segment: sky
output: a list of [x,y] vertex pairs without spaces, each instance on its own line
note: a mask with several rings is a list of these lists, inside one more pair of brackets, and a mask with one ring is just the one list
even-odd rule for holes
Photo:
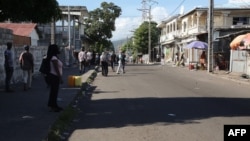
[[[143,22],[142,17],[142,11],[139,9],[143,9],[142,2],[144,0],[106,0],[107,3],[111,2],[118,6],[122,8],[122,13],[120,17],[116,19],[116,31],[113,32],[113,36],[111,40],[113,41],[121,39],[125,39],[131,37],[133,34],[132,30],[133,31],[138,28],[141,23]],[[149,2],[148,3],[145,8],[149,10],[149,6],[151,6],[151,9],[152,21],[156,21],[158,23],[171,16],[178,14],[187,12],[191,10],[196,7],[209,7],[210,3],[210,0],[145,0]],[[57,0],[60,6],[86,6],[88,11],[91,11],[95,9],[100,7],[100,4],[105,0]],[[217,6],[222,6],[226,4],[233,3],[236,5],[236,3],[242,3],[248,5],[250,5],[250,0],[214,0],[214,5]]]

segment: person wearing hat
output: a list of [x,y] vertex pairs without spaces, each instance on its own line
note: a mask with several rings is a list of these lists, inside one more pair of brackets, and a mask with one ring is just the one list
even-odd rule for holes
[[31,88],[32,79],[32,75],[34,67],[34,60],[33,56],[30,52],[29,50],[30,48],[27,44],[24,48],[25,50],[26,51],[22,52],[19,58],[19,60],[20,66],[23,71],[23,78],[24,86],[23,88],[26,92],[26,90]]

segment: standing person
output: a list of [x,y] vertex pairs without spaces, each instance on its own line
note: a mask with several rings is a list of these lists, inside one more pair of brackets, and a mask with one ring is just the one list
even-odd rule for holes
[[108,74],[108,57],[106,52],[102,52],[102,56],[101,54],[100,59],[102,67],[102,74],[103,76],[107,76]]
[[91,64],[92,56],[92,52],[88,50],[86,55],[86,59],[88,60],[86,60],[88,68],[89,70],[91,68]]
[[78,55],[79,65],[79,72],[80,74],[84,72],[85,72],[86,64],[86,54],[84,50],[84,47],[82,47],[82,48]]
[[14,65],[13,54],[11,50],[12,48],[12,43],[10,42],[7,43],[7,48],[4,52],[5,60],[4,65],[6,77],[5,80],[5,91],[8,92],[12,92],[14,91],[10,89],[10,82],[13,75],[14,69]]
[[125,72],[125,68],[126,60],[126,56],[124,52],[122,54],[122,60],[121,58],[122,66],[122,70],[124,74]]
[[120,51],[119,55],[118,56],[118,65],[116,73],[119,74],[120,73],[120,69],[122,69],[122,72],[125,73],[125,61],[126,55],[122,52]]
[[163,53],[162,52],[161,59],[161,64],[162,66],[165,65],[165,57]]
[[30,47],[29,46],[25,46],[25,48],[24,46],[25,52],[21,53],[20,58],[19,56],[19,60],[20,66],[23,71],[23,78],[24,86],[23,88],[26,92],[26,90],[31,88],[32,79],[32,75],[34,68],[34,60],[33,56],[29,51]]
[[182,53],[180,59],[180,63],[178,63],[184,67],[185,65],[185,58],[184,53]]
[[57,105],[57,100],[59,89],[59,85],[63,83],[62,74],[63,76],[63,64],[58,57],[59,52],[60,54],[58,46],[55,44],[51,44],[53,45],[49,45],[47,53],[48,60],[50,61],[50,73],[48,74],[48,78],[50,82],[50,90],[49,94],[48,107],[50,107],[51,111],[56,112],[58,112],[62,110],[62,108]]
[[99,53],[96,53],[95,58],[95,63],[98,67],[100,64],[100,58]]
[[116,55],[113,51],[112,53],[110,63],[111,67],[114,73],[115,69],[115,65],[116,59]]
[[203,69],[205,69],[206,59],[206,52],[204,51],[203,50],[201,55],[200,58],[201,69],[205,70]]
[[156,55],[157,61],[158,62],[160,62],[160,55],[158,54]]
[[179,54],[177,53],[175,53],[174,60],[174,65],[178,65],[179,59]]

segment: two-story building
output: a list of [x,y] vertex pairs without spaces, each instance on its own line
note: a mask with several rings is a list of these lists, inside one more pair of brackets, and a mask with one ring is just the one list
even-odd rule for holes
[[170,61],[173,60],[173,55],[175,52],[179,52],[180,48],[179,49],[178,43],[180,42],[179,38],[181,33],[180,28],[181,30],[181,22],[179,17],[180,17],[179,13],[178,15],[173,16],[164,21],[162,21],[162,23],[157,26],[163,30],[161,30],[160,43],[165,56],[166,61]]
[[[187,49],[184,47],[191,42],[197,40],[208,42],[209,15],[209,8],[205,7],[197,7],[184,14],[178,15],[171,17],[166,20],[162,21],[158,26],[162,30],[161,35],[160,42],[163,49],[163,53],[165,54],[167,63],[173,61],[173,57],[175,53],[180,53],[184,52],[186,57],[186,62],[193,61],[199,61],[200,55],[203,50],[195,49]],[[213,13],[213,49],[214,56],[219,56],[220,63],[224,63],[224,67],[222,64],[220,69],[228,69],[228,63],[230,59],[230,49],[229,45],[232,38],[221,38],[219,37],[238,32],[242,32],[246,31],[250,29],[250,9],[242,7],[237,8],[219,7],[215,7]]]

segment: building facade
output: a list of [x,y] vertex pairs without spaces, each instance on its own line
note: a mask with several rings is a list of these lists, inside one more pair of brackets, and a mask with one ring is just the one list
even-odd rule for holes
[[[208,42],[209,20],[209,9],[205,7],[201,8],[198,7],[186,13],[181,15],[177,15],[166,20],[159,24],[158,27],[161,28],[161,35],[160,42],[163,49],[166,57],[166,61],[173,62],[174,54],[179,53],[177,54],[184,53],[186,57],[186,63],[194,61],[199,61],[202,50],[194,49],[187,49],[184,47],[191,42],[197,40],[205,42]],[[250,8],[228,8],[224,7],[222,8],[214,8],[213,15],[213,36],[212,34],[213,40],[213,54],[214,56],[218,55],[222,57],[224,63],[228,63],[230,60],[230,49],[229,44],[232,39],[226,38],[221,39],[220,37],[237,32],[246,31],[250,29]],[[221,69],[228,69],[228,65],[225,64],[224,68],[221,67]]]

